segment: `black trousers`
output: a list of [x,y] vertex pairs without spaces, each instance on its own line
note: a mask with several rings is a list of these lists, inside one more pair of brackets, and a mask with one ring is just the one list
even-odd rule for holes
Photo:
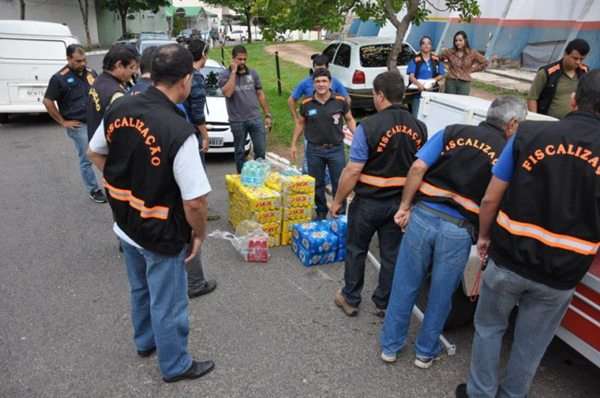
[[382,200],[356,196],[349,207],[348,216],[348,235],[344,277],[345,285],[341,292],[349,304],[357,307],[361,301],[361,292],[364,284],[365,264],[367,254],[372,237],[377,233],[379,239],[381,268],[379,274],[378,285],[373,294],[372,299],[378,309],[385,309],[388,304],[396,259],[402,236],[402,230],[394,223],[394,216],[398,209],[400,201],[400,197]]

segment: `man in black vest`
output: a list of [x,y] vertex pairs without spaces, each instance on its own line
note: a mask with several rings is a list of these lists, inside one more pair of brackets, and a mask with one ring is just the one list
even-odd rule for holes
[[[507,139],[515,132],[519,122],[525,119],[527,113],[525,102],[515,97],[500,97],[493,101],[488,110],[486,121],[477,126],[463,125],[451,125],[434,135],[420,151],[409,171],[400,206],[395,216],[396,223],[406,230],[398,254],[389,304],[381,334],[382,360],[394,363],[398,353],[405,345],[413,307],[422,284],[431,266],[431,285],[423,321],[417,336],[415,366],[424,369],[429,368],[442,351],[439,339],[451,307],[452,296],[461,281],[471,248],[479,210],[479,204],[491,177],[491,169],[499,157]],[[419,191],[419,198],[411,210],[413,199]]]
[[356,125],[348,104],[345,98],[334,94],[331,90],[331,73],[326,69],[319,69],[313,72],[313,79],[315,91],[312,97],[303,100],[293,134],[290,152],[292,161],[296,162],[296,147],[299,136],[304,132],[307,142],[305,154],[307,159],[308,173],[315,178],[315,196],[317,219],[325,219],[328,212],[325,190],[325,170],[328,169],[330,173],[332,191],[335,196],[340,176],[345,165],[344,138],[343,128],[344,122],[353,133]]
[[568,43],[563,58],[550,64],[541,67],[536,75],[529,92],[528,97],[528,109],[533,112],[549,115],[560,119],[570,112],[570,103],[572,94],[576,91],[578,80],[588,71],[588,66],[582,63],[590,50],[589,44],[584,39],[576,39]]
[[378,285],[373,294],[372,299],[378,309],[383,312],[387,307],[393,274],[394,264],[403,231],[395,224],[393,217],[398,208],[407,171],[414,160],[418,149],[424,144],[427,138],[426,126],[401,107],[405,89],[402,75],[395,72],[383,72],[374,79],[373,100],[378,113],[363,120],[354,133],[350,154],[350,161],[343,171],[339,186],[330,210],[332,215],[337,215],[349,194],[354,190],[355,196],[349,208],[347,252],[344,277],[344,287],[336,292],[335,303],[349,316],[356,316],[361,299],[361,292],[364,284],[365,262],[372,237],[377,233],[379,238],[381,265]]
[[126,84],[131,80],[133,75],[138,72],[139,62],[139,56],[136,50],[126,45],[118,44],[111,47],[103,60],[103,73],[96,80],[90,90],[87,109],[88,133],[90,139],[94,134],[100,123],[108,107],[118,98],[124,95],[127,90]]
[[[526,122],[521,125],[518,132],[507,144],[493,170],[494,175],[486,191],[479,215],[480,227],[477,245],[482,260],[490,258],[483,277],[475,318],[475,332],[468,385],[459,385],[456,392],[458,397],[526,397],[543,354],[556,332],[572,298],[576,286],[589,269],[600,245],[600,203],[597,196],[600,188],[600,70],[588,72],[580,81],[572,105],[574,111],[558,122]],[[500,352],[511,312],[518,303],[519,308],[509,360],[503,382],[498,381]]]
[[87,99],[90,86],[94,84],[96,77],[95,71],[86,67],[86,55],[83,47],[77,44],[71,44],[66,48],[67,64],[50,79],[44,98],[43,103],[51,117],[60,125],[66,129],[67,136],[73,141],[79,160],[80,173],[90,198],[97,203],[106,203],[106,198],[98,183],[91,164],[86,155],[86,150],[88,142],[88,132],[86,122],[86,115]]
[[[201,251],[191,260],[187,264],[188,297],[191,299],[210,293],[216,289],[217,285],[216,280],[208,280],[205,278],[201,256]],[[144,50],[141,58],[140,67],[141,74],[136,83],[129,91],[127,95],[137,95],[143,93],[153,84],[151,78],[152,62],[159,47],[149,47]],[[185,110],[186,108],[183,104],[178,104],[179,110]],[[204,164],[203,152],[201,148],[201,158]],[[192,92],[194,89],[194,79],[192,85]],[[195,52],[190,51],[193,57]],[[197,137],[201,140],[201,135]]]
[[187,350],[187,338],[189,333],[185,263],[195,257],[206,235],[207,195],[211,190],[201,161],[195,127],[188,123],[176,105],[188,97],[191,87],[193,66],[191,53],[181,46],[174,44],[158,48],[152,64],[152,78],[154,85],[141,94],[124,97],[112,105],[105,116],[103,129],[98,129],[90,143],[89,156],[104,174],[105,184],[115,221],[113,228],[121,243],[129,277],[135,345],[140,356],[146,357],[158,350],[159,365],[164,381],[170,382],[201,377],[213,369],[213,361],[194,361]]

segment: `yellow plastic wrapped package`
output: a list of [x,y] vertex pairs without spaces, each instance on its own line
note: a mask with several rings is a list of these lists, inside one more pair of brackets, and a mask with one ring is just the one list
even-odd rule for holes
[[273,223],[261,224],[263,231],[269,235],[269,247],[279,246],[281,237],[281,222]]
[[293,208],[291,207],[300,208],[314,208],[314,194],[291,194],[289,195],[285,195],[283,199],[283,207],[288,208]]
[[231,193],[237,191],[239,191],[239,188],[241,185],[240,175],[236,174],[228,174],[230,175],[225,175],[226,187],[228,192]]
[[287,207],[283,209],[283,221],[296,221],[296,220],[304,222],[312,219],[313,208],[312,207]]
[[243,196],[240,200],[242,205],[246,204],[251,211],[278,210],[281,206],[281,195],[277,192],[267,188],[266,187],[252,188],[241,186],[239,193]]
[[269,188],[286,195],[289,194],[314,194],[315,190],[315,179],[308,175],[290,176],[286,176],[276,172],[271,172],[264,184]]

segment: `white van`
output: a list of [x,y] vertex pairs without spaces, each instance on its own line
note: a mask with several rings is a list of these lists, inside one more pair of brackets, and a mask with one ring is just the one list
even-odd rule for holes
[[46,109],[42,103],[47,85],[52,75],[66,64],[66,47],[71,44],[79,43],[67,26],[56,23],[33,21],[11,20],[0,20],[0,121],[5,121],[9,114],[20,113],[45,113]]

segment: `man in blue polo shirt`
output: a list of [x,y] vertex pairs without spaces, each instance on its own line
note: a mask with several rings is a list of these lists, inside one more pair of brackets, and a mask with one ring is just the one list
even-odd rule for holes
[[[416,352],[415,366],[424,369],[429,368],[442,351],[439,338],[451,308],[452,296],[461,280],[473,242],[474,231],[478,223],[479,204],[491,177],[491,167],[497,160],[508,137],[512,135],[527,113],[524,101],[515,97],[499,97],[491,105],[488,111],[486,121],[477,126],[463,125],[451,125],[434,135],[417,154],[417,158],[408,173],[399,209],[395,216],[396,223],[406,231],[401,242],[396,263],[391,293],[381,334],[382,361],[394,362],[406,341],[412,310],[421,286],[431,265],[431,285],[423,321],[417,337],[415,346]],[[412,202],[418,190],[420,196],[412,210]]]

